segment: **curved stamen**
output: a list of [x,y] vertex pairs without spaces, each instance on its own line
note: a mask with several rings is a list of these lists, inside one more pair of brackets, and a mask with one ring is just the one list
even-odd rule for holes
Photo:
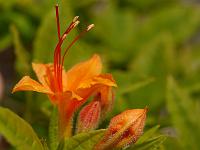
[[56,9],[56,20],[57,26],[58,38],[60,41],[60,26],[59,15],[59,11],[58,7],[59,7],[57,3],[55,7]]
[[77,36],[74,39],[71,43],[65,50],[64,54],[61,60],[61,46],[64,40],[71,30],[76,27],[79,23],[78,18],[80,17],[78,16],[74,17],[73,21],[70,24],[63,34],[64,35],[60,36],[60,31],[59,14],[58,5],[56,5],[56,18],[57,26],[58,38],[59,40],[54,51],[54,70],[55,86],[57,91],[62,92],[63,88],[62,87],[62,67],[64,64],[64,59],[68,51],[79,38],[83,36],[83,35],[94,27],[94,24],[89,25],[86,29]]
[[63,67],[64,63],[64,59],[68,51],[79,38],[83,36],[83,35],[94,27],[94,24],[89,25],[84,31],[83,31],[77,36],[76,36],[69,46],[66,48],[64,54],[62,58],[62,64],[61,64]]
[[54,71],[55,83],[57,88],[55,88],[59,91],[62,91],[62,79],[59,77],[63,76],[59,74],[62,74],[61,56],[61,46],[68,33],[79,24],[78,18],[80,17],[78,16],[74,17],[73,21],[70,24],[66,30],[60,38],[60,31],[59,14],[58,5],[54,6],[56,7],[56,16],[57,28],[58,36],[59,40],[54,51]]
[[[83,35],[94,27],[94,24],[89,25],[84,31],[83,31],[77,36],[76,36],[69,46],[65,49],[64,55],[62,57],[62,61],[61,66],[65,65],[64,64],[64,60],[66,55],[69,50],[78,39],[83,36]],[[61,80],[61,85],[62,83],[62,71],[60,74],[60,77],[59,77]]]

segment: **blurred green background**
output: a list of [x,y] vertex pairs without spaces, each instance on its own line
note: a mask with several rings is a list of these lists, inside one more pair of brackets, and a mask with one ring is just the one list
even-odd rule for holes
[[[160,149],[200,150],[200,145],[199,141],[200,137],[200,29],[200,1],[196,0],[85,0],[63,0],[56,1],[50,0],[0,0],[0,104],[11,109],[30,122],[40,137],[47,138],[48,124],[52,106],[46,96],[37,93],[29,92],[20,92],[15,94],[11,94],[11,89],[22,76],[27,75],[35,77],[31,67],[31,62],[38,62],[45,63],[52,62],[54,49],[57,42],[55,15],[55,11],[54,6],[56,2],[60,5],[61,25],[62,31],[66,28],[74,16],[79,15],[81,22],[77,29],[70,34],[68,42],[89,24],[94,22],[95,28],[88,33],[75,44],[71,49],[65,61],[65,68],[68,69],[74,64],[89,58],[93,53],[97,53],[101,55],[104,66],[104,72],[112,73],[118,85],[113,112],[109,114],[107,118],[100,126],[102,128],[106,127],[111,117],[126,109],[149,107],[148,117],[145,130],[158,124],[160,125],[160,132],[169,136]],[[0,147],[6,149],[10,148],[7,142],[0,136]]]

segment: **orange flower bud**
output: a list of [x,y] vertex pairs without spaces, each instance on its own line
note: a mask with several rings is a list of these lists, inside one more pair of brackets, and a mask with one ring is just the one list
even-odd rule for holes
[[105,150],[115,148],[119,148],[126,147],[133,143],[135,143],[142,134],[145,123],[146,117],[147,108],[143,109],[137,109],[127,110],[118,115],[113,118],[112,118],[106,133],[105,134],[102,140],[96,145],[94,149],[97,150]]
[[92,102],[85,106],[81,111],[78,118],[77,129],[77,133],[84,132],[94,129],[97,127],[99,122],[101,109],[100,102],[98,101],[92,101]]

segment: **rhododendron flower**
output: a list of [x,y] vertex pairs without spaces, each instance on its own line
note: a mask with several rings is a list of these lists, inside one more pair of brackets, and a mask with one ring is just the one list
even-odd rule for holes
[[[59,15],[58,10],[58,6],[56,6],[56,14],[57,22],[58,38],[59,40],[54,51],[54,64],[39,64],[33,63],[32,65],[33,69],[37,76],[39,82],[32,79],[28,76],[23,77],[15,86],[13,89],[13,92],[20,91],[34,91],[43,93],[47,94],[52,103],[58,107],[59,113],[59,129],[60,137],[67,136],[71,136],[71,120],[73,115],[77,108],[78,108],[91,96],[100,94],[100,99],[103,108],[105,107],[109,107],[106,101],[105,97],[111,93],[110,87],[117,87],[115,82],[110,74],[101,74],[102,69],[102,65],[100,57],[96,54],[92,56],[89,60],[82,62],[76,65],[69,70],[65,72],[63,65],[65,56],[72,45],[85,33],[91,29],[94,25],[90,25],[79,35],[78,35],[66,49],[62,57],[61,54],[61,46],[64,40],[68,34],[79,22],[77,17],[75,17],[69,26],[63,34],[64,35],[60,35]],[[101,92],[104,90],[104,93]]]
[[131,143],[135,143],[141,135],[143,133],[143,129],[145,124],[147,109],[147,108],[143,109],[137,109],[127,110],[118,115],[111,119],[109,126],[102,140],[96,145],[94,149],[97,150],[106,150],[116,148],[121,148],[129,146]]

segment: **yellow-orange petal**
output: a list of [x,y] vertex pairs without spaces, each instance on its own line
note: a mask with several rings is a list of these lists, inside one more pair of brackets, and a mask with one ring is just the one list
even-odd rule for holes
[[46,64],[32,63],[32,67],[37,77],[40,82],[41,83],[45,85],[46,83],[45,79],[46,73]]
[[91,95],[101,91],[104,87],[117,87],[117,86],[113,78],[112,79],[112,75],[108,74],[102,75],[102,74],[98,76],[96,76],[93,78],[85,81],[80,84],[80,85],[75,91],[78,95],[84,99],[87,99]]
[[68,89],[68,90],[72,90],[76,89],[79,85],[81,83],[85,80],[89,79],[100,74],[102,69],[102,65],[101,60],[99,56],[95,54],[93,57],[86,61],[80,63],[76,65],[67,72],[66,71],[65,78],[67,79],[66,83],[63,83],[64,89],[64,91]]
[[28,76],[24,76],[15,86],[12,91],[12,93],[13,93],[17,91],[33,91],[49,94],[53,94],[53,92],[46,88],[42,85],[36,81],[32,79]]
[[52,79],[53,77],[53,64],[44,64],[36,63],[32,63],[32,67],[40,83],[46,87],[46,88],[50,88],[51,86],[51,82],[53,81],[50,81],[54,79]]
[[93,78],[86,80],[81,83],[80,84],[77,89],[81,89],[90,88],[94,85],[103,85],[111,87],[117,87],[117,85],[114,80],[111,74],[100,74],[102,75],[94,76]]
[[[72,99],[78,100],[82,100],[83,98],[79,96],[79,95],[72,91],[67,91],[63,93],[65,94],[63,95],[67,95],[65,93],[70,93],[71,94],[69,98]],[[68,94],[68,95],[69,95],[70,94]]]

